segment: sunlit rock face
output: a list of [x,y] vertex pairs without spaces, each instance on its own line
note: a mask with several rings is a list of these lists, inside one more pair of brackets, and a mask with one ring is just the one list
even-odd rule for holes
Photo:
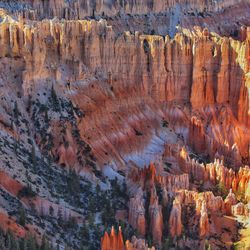
[[[24,96],[31,95],[44,87],[49,89],[53,84],[58,92],[66,94],[80,109],[86,111],[86,118],[79,122],[78,126],[83,137],[90,126],[99,128],[88,132],[89,136],[85,139],[91,145],[98,155],[102,164],[110,158],[106,154],[111,154],[113,158],[121,164],[125,160],[120,158],[116,149],[122,152],[123,157],[134,150],[124,146],[125,141],[145,133],[145,138],[136,138],[143,143],[148,143],[153,136],[150,126],[159,127],[161,117],[169,116],[169,122],[175,124],[181,116],[175,117],[173,121],[170,113],[160,109],[164,103],[179,103],[183,108],[181,112],[187,120],[185,125],[188,133],[183,135],[197,153],[208,153],[212,158],[217,153],[222,154],[239,164],[241,161],[248,162],[249,153],[248,149],[249,139],[248,133],[249,123],[249,97],[248,93],[249,57],[248,35],[243,42],[211,34],[207,29],[199,30],[195,33],[178,33],[174,38],[125,33],[118,37],[106,21],[45,21],[26,24],[3,15],[1,30],[2,57],[10,56],[23,59],[25,67],[22,73],[22,91]],[[65,154],[69,155],[70,161],[74,166],[74,146],[70,144],[67,150],[60,146],[58,150],[62,163]],[[109,122],[109,135],[106,139],[99,134],[108,133],[101,124],[104,120],[97,117],[102,117],[104,113]],[[71,90],[65,89],[65,85],[68,80],[72,82]],[[131,124],[127,127],[121,122],[122,118]],[[122,113],[123,107],[129,107],[129,113]],[[101,151],[105,144],[109,148],[108,152]],[[88,94],[83,98],[83,92]],[[106,109],[110,110],[107,115]]]
[[181,220],[181,206],[180,204],[176,199],[173,203],[173,207],[171,211],[170,218],[170,232],[173,238],[175,236],[180,236],[182,232],[182,228],[183,226]]
[[[80,249],[81,242],[95,242],[93,249],[112,250],[132,250],[180,248],[203,249],[210,246],[211,249],[231,248],[236,241],[241,240],[238,221],[247,223],[249,219],[250,181],[249,159],[250,127],[249,89],[250,78],[250,4],[247,0],[213,1],[184,0],[174,1],[153,0],[149,1],[84,0],[70,1],[57,0],[0,2],[0,70],[0,135],[0,162],[2,166],[0,173],[0,182],[2,205],[0,215],[2,219],[0,225],[6,232],[10,229],[24,239],[30,230],[40,240],[43,230],[39,222],[42,217],[51,233],[50,241],[54,244],[69,245],[74,249]],[[17,212],[12,211],[12,203],[26,209],[34,225],[21,226]],[[60,236],[52,234],[56,227],[61,230]],[[54,227],[53,220],[61,222]],[[18,198],[11,202],[13,196]]]

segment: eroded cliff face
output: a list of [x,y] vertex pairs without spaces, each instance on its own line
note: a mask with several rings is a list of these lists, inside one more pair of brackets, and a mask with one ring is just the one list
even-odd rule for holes
[[[247,191],[248,186],[250,182],[249,167],[242,168],[237,175],[230,168],[228,176],[227,169],[222,164],[218,165],[208,164],[204,166],[204,164],[195,163],[198,167],[193,166],[184,170],[189,175],[184,175],[187,180],[179,178],[182,176],[180,170],[183,169],[183,162],[179,163],[177,151],[166,154],[162,162],[151,163],[150,165],[142,170],[132,169],[128,176],[128,182],[129,192],[132,197],[129,204],[129,222],[136,231],[139,232],[141,237],[145,236],[145,232],[151,232],[153,243],[155,247],[162,247],[162,238],[167,238],[170,236],[174,239],[179,238],[177,241],[179,246],[188,247],[194,244],[201,249],[206,245],[206,239],[210,238],[209,243],[211,247],[218,247],[218,242],[215,243],[216,234],[222,233],[220,247],[230,247],[229,241],[233,241],[236,228],[237,222],[229,218],[241,216],[246,219],[249,217],[249,209]],[[164,161],[168,161],[171,159],[172,164],[171,173],[166,172],[164,168]],[[190,241],[191,235],[199,235],[200,244],[195,240]],[[143,216],[143,234],[141,228],[141,224],[137,223],[139,216]],[[187,152],[182,148],[180,152],[183,157]],[[169,179],[170,176],[172,180],[170,185],[164,180]],[[224,230],[222,225],[228,225],[228,231]],[[207,171],[207,174],[201,174],[200,169]],[[233,187],[229,192],[226,190]],[[167,232],[168,237],[163,234]],[[139,211],[139,207],[144,208]],[[181,237],[185,234],[185,238]],[[207,190],[214,190],[212,192]]]
[[[172,1],[114,1],[22,1],[20,10],[1,10],[0,35],[1,103],[0,131],[2,136],[0,160],[3,166],[0,173],[1,196],[4,200],[3,227],[8,227],[6,216],[9,210],[9,196],[19,197],[14,207],[24,206],[35,225],[43,215],[47,228],[53,229],[52,218],[66,220],[68,224],[57,223],[61,231],[50,240],[64,243],[63,229],[71,227],[70,220],[75,221],[77,226],[76,233],[67,244],[78,249],[81,236],[85,242],[94,242],[92,247],[97,247],[96,240],[102,234],[101,246],[103,250],[141,249],[171,247],[203,249],[208,243],[213,249],[225,247],[229,249],[238,239],[237,218],[246,221],[249,216],[250,179],[249,164],[250,121],[249,112],[250,56],[250,29],[241,24],[249,24],[249,1],[179,1]],[[16,214],[9,221],[9,229],[14,228],[17,235],[25,238],[28,230],[15,224]],[[221,20],[230,20],[233,10],[242,14],[232,21],[217,27]],[[122,225],[117,234],[113,226],[108,234],[103,232],[117,222]],[[39,227],[37,237],[45,232]],[[160,27],[165,19],[167,24]],[[93,16],[82,21],[87,16]],[[127,26],[132,28],[125,31]]]
[[[59,93],[65,93],[80,109],[85,111],[89,119],[82,119],[78,125],[82,136],[90,126],[89,122],[95,123],[90,127],[101,127],[102,133],[106,133],[94,118],[98,112],[103,113],[102,107],[106,110],[116,103],[123,105],[129,105],[132,113],[136,101],[140,104],[146,103],[145,110],[146,114],[142,114],[132,122],[140,128],[139,122],[146,119],[159,124],[159,118],[149,115],[150,109],[156,109],[151,105],[156,105],[160,108],[163,103],[178,103],[183,108],[179,117],[171,117],[171,111],[163,111],[162,117],[167,116],[170,123],[176,124],[182,115],[186,122],[188,131],[183,134],[185,141],[189,141],[193,148],[200,153],[206,152],[213,158],[217,152],[226,156],[230,154],[238,164],[243,160],[247,164],[249,155],[248,149],[249,141],[248,133],[249,125],[249,97],[248,93],[249,71],[249,34],[247,30],[246,40],[242,42],[210,34],[208,30],[199,30],[194,34],[177,34],[174,39],[165,38],[158,36],[132,35],[128,33],[117,36],[110,26],[104,21],[69,21],[65,22],[55,21],[34,22],[29,24],[15,21],[5,15],[1,27],[1,56],[21,57],[24,61],[25,69],[22,73],[23,82],[22,87],[24,96],[32,95],[44,87],[51,88],[52,84]],[[93,138],[100,137],[95,131],[88,133],[92,139],[85,138],[95,151],[99,151],[99,143]],[[110,135],[107,140],[113,158],[120,161],[117,157],[118,152],[110,147],[115,143]],[[116,134],[125,128],[110,130],[117,139],[118,147],[122,147],[119,142],[120,136]],[[82,97],[82,91],[87,92],[93,101]],[[70,90],[65,88],[67,80],[72,81]],[[117,112],[118,117],[124,116],[121,112]],[[114,119],[114,115],[110,114],[110,120]],[[149,129],[143,128],[146,134]],[[109,158],[103,155],[99,158]],[[135,100],[139,95],[141,99]],[[133,133],[131,130],[125,133]],[[105,83],[99,84],[100,80]],[[124,104],[120,100],[124,99]]]
[[[199,12],[208,11],[220,11],[239,3],[246,4],[249,2],[245,0],[236,1],[234,0],[226,1],[208,1],[204,0],[200,1],[196,0],[189,1],[181,0],[176,1],[168,0],[167,1],[163,0],[158,1],[156,0],[151,0],[145,3],[145,2],[138,0],[135,1],[131,0],[125,1],[111,0],[93,0],[95,1],[87,0],[68,1],[58,0],[51,0],[42,2],[37,0],[23,0],[19,1],[19,5],[16,9],[20,11],[22,10],[26,13],[33,14],[33,16],[44,17],[55,17],[70,19],[81,19],[87,16],[97,15],[101,15],[114,16],[121,12],[132,14],[138,14],[157,13],[166,11],[177,6],[182,9],[189,10],[195,10]],[[9,10],[15,11],[15,9],[11,9]],[[10,6],[6,5],[7,9]],[[15,1],[10,1],[14,3],[15,5]]]

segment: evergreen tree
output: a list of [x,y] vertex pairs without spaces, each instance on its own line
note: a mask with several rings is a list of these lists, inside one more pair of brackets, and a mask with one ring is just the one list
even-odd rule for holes
[[37,162],[36,161],[36,155],[35,146],[33,142],[32,147],[31,158],[33,166],[34,167],[36,167]]
[[88,215],[88,222],[90,227],[93,227],[95,219],[95,217],[93,213],[91,212],[89,212]]
[[6,244],[5,245],[7,249],[11,249],[11,236],[9,231],[8,230],[6,237]]
[[18,144],[16,140],[14,142],[14,151],[17,156],[17,154]]
[[89,231],[89,229],[86,224],[84,225],[83,226],[82,231],[82,235],[84,239],[84,240],[88,242],[90,238]]
[[171,246],[169,237],[168,239],[167,237],[162,247],[162,250],[170,250]]
[[27,250],[37,250],[37,246],[35,238],[31,235],[29,235],[27,239]]
[[50,216],[53,216],[54,214],[54,209],[51,205],[49,208],[49,212]]
[[58,210],[57,217],[58,215],[58,222],[60,226],[62,226],[64,221],[63,220],[62,211],[60,207]]
[[55,90],[53,85],[52,84],[51,93],[51,99],[53,107],[55,111],[59,111],[59,101]]
[[225,186],[222,182],[219,182],[216,187],[218,193],[224,200],[228,194],[228,191]]
[[43,235],[42,240],[41,246],[40,250],[50,250],[50,246],[48,241],[45,235]]
[[20,239],[19,241],[20,249],[23,250],[27,250],[27,243],[26,239]]
[[14,113],[14,116],[17,120],[20,113],[18,107],[17,102],[15,101],[13,113]]
[[45,123],[48,123],[49,121],[48,113],[48,109],[46,106],[44,113],[44,117]]
[[99,182],[96,186],[96,193],[99,194],[101,190],[100,187]]
[[11,236],[11,250],[20,250],[19,242],[18,241],[13,235],[12,233]]
[[25,226],[26,222],[26,217],[25,210],[22,208],[20,208],[19,213],[19,223],[21,226]]
[[0,228],[0,249],[4,249],[5,245],[5,240],[4,235],[2,230]]
[[77,175],[75,171],[71,170],[70,170],[69,174],[68,185],[69,193],[70,195],[74,194],[74,195],[79,193],[80,191],[80,183],[79,176]]

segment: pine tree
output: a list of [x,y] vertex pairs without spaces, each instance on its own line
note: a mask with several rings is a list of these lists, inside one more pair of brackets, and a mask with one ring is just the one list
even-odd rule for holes
[[34,170],[36,171],[37,164],[36,157],[36,151],[34,143],[32,144],[31,155],[31,160]]
[[21,247],[22,245],[21,249],[26,250],[28,250],[27,241],[26,239],[23,239],[22,243]]
[[170,245],[171,247],[170,243],[170,239],[168,238],[167,237],[162,247],[162,250],[170,250]]
[[17,120],[20,113],[18,107],[16,100],[15,102],[13,111],[14,115],[14,116]]
[[219,182],[216,187],[218,191],[220,196],[222,196],[223,199],[225,199],[228,193],[228,192],[225,186],[222,182]]
[[18,144],[16,140],[15,139],[14,146],[14,151],[17,156],[17,154]]
[[64,250],[70,250],[70,247],[69,247],[66,245],[65,244]]
[[62,223],[63,221],[62,211],[60,207],[59,206],[58,213],[57,214],[59,223]]
[[51,205],[49,208],[49,212],[50,216],[53,216],[54,214],[54,209]]
[[48,109],[47,106],[44,112],[44,119],[45,123],[48,123],[49,121],[48,113]]
[[48,240],[47,240],[45,235],[43,235],[42,240],[41,246],[40,250],[50,250],[50,246]]
[[19,250],[20,249],[18,240],[16,239],[12,233],[11,233],[10,237],[11,241],[11,250]]
[[101,190],[99,183],[96,185],[96,193],[99,194]]
[[27,239],[27,249],[30,250],[37,250],[36,242],[35,238],[31,235],[29,235]]
[[82,229],[82,235],[84,239],[84,240],[89,241],[90,237],[89,232],[89,230],[86,224],[85,224]]
[[5,247],[5,240],[4,235],[2,230],[0,228],[0,249],[4,249]]
[[8,230],[6,237],[6,245],[5,243],[6,249],[11,249],[11,236],[9,231]]
[[19,211],[19,223],[21,226],[25,226],[26,222],[26,216],[25,211],[22,207]]
[[56,110],[54,111],[59,111],[59,101],[55,90],[53,85],[52,84],[51,93],[51,97],[53,108]]
[[93,213],[91,212],[89,212],[88,215],[88,222],[90,227],[92,227],[94,225],[95,217]]

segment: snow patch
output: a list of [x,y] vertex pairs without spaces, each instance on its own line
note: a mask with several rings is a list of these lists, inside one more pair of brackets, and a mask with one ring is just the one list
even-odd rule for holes
[[108,177],[109,179],[114,180],[116,177],[119,181],[123,180],[124,177],[115,171],[112,167],[113,166],[106,166],[103,168],[103,172],[104,176]]
[[167,144],[172,144],[176,142],[177,140],[176,135],[168,130],[166,131],[163,130],[158,133],[156,131],[155,133],[152,137],[151,142],[146,146],[144,150],[140,152],[136,152],[125,156],[123,158],[126,163],[132,162],[136,164],[137,166],[142,167],[146,166],[150,164],[150,162],[158,160],[160,158],[164,151],[164,145]]

